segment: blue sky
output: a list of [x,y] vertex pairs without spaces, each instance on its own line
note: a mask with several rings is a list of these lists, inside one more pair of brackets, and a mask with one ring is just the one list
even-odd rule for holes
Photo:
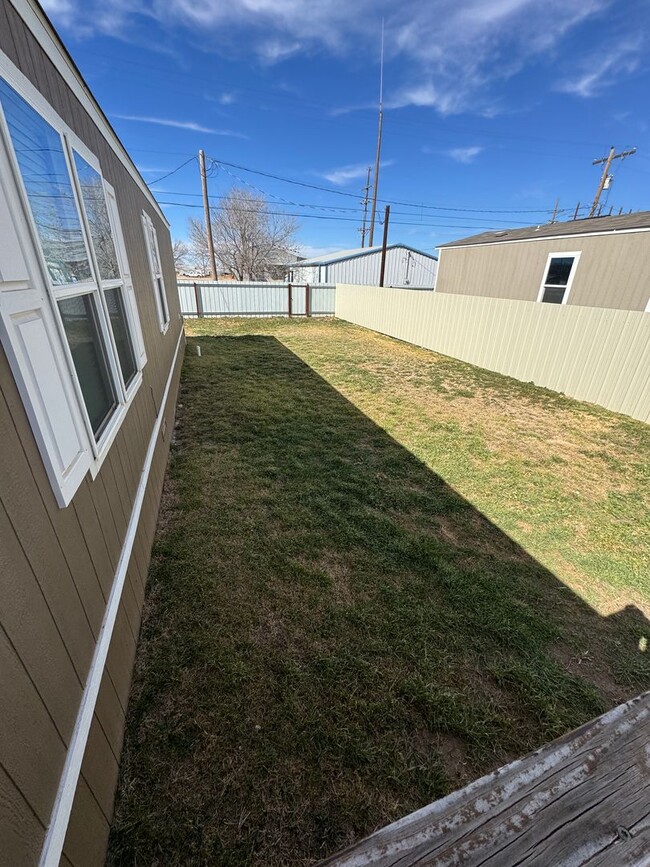
[[[210,191],[216,204],[235,182],[265,192],[273,209],[299,215],[299,242],[307,255],[360,245],[361,189],[375,153],[381,21],[385,17],[385,120],[379,198],[392,203],[390,239],[432,251],[438,244],[486,229],[548,221],[556,196],[567,212],[592,200],[601,170],[591,164],[614,144],[618,150],[638,146],[637,155],[614,163],[614,180],[605,207],[650,210],[650,2],[641,0],[404,0],[399,4],[382,0],[79,0],[45,0],[44,5],[97,98],[168,215],[174,237],[185,238],[188,216],[200,216],[200,184],[195,154],[202,147],[210,158],[344,193],[329,192],[291,184],[245,170],[211,163]],[[191,162],[164,181],[152,183],[187,160]]]

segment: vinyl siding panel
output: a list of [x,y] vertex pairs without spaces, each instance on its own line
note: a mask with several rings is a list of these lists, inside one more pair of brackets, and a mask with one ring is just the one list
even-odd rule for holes
[[32,811],[27,801],[6,772],[0,767],[0,826],[2,830],[2,848],[0,852],[0,863],[4,866],[37,864],[40,852],[40,840],[45,832],[44,827]]
[[650,231],[555,239],[545,239],[457,248],[446,248],[441,251],[436,292],[536,302],[550,253],[581,252],[568,300],[567,305],[643,311],[650,297]]
[[81,777],[76,793],[68,833],[65,844],[64,853],[72,867],[84,867],[84,865],[100,865],[104,863],[110,825],[84,779]]
[[336,316],[353,323],[496,372],[552,389],[578,399],[591,402],[650,423],[650,315],[642,312],[578,306],[541,304],[534,302],[475,296],[417,292],[412,290],[337,285]]
[[[0,0],[0,50],[11,59],[99,160],[104,177],[115,189],[147,355],[142,382],[96,479],[86,476],[67,509],[58,508],[5,353],[0,348],[0,553],[0,701],[4,710],[0,717],[0,863],[24,864],[38,861],[87,675],[110,593],[152,431],[170,371],[181,326],[169,230],[29,31],[9,0]],[[73,867],[102,864],[111,814],[145,585],[173,422],[182,350],[165,410],[167,435],[159,438],[84,760],[62,862]],[[160,333],[140,217],[145,209],[157,230],[171,322],[166,335]]]

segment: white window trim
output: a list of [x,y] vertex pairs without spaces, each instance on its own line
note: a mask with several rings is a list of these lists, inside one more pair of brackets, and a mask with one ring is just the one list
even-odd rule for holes
[[562,301],[560,306],[567,303],[581,254],[581,251],[562,251],[549,253],[546,262],[540,287],[537,298],[537,303],[549,303],[542,301],[545,290],[548,284],[546,283],[551,262],[553,258],[567,258],[571,257],[574,259],[564,293]]
[[[106,191],[106,183],[103,177],[99,163],[87,148],[80,143],[81,147],[73,144],[68,136],[64,135],[65,147],[77,205],[80,214],[83,230],[86,236],[89,260],[94,271],[100,299],[99,314],[104,321],[103,326],[104,337],[112,349],[109,360],[113,380],[119,391],[120,403],[129,403],[135,393],[138,376],[142,380],[138,336],[133,324],[133,319],[138,313],[128,309],[131,305],[126,295],[127,274],[123,269],[123,258],[118,250],[118,241],[114,229],[114,219],[110,212]],[[92,240],[92,236],[84,202],[74,161],[74,150],[99,174],[102,184],[113,244],[121,276],[114,280],[102,280]],[[127,385],[124,380],[118,358],[118,354],[113,333],[107,318],[105,307],[104,291],[112,285],[122,288],[122,295],[127,321],[127,325],[136,367],[136,373],[132,381]]]
[[128,256],[120,219],[115,189],[103,178],[104,190],[110,223],[126,296],[124,300],[137,359],[138,372],[141,372],[147,361],[146,351],[135,290],[132,279]]
[[[71,146],[99,173],[106,187],[99,161],[45,99],[0,51],[0,75],[61,137],[61,143],[81,224],[84,243],[93,274],[91,280],[52,289],[42,248],[4,113],[0,107],[0,146],[5,152],[10,169],[7,181],[13,189],[11,196],[19,206],[22,218],[19,222],[21,247],[29,251],[28,258],[37,264],[33,274],[33,288],[43,293],[51,313],[76,399],[75,407],[76,413],[75,426],[85,430],[88,449],[92,456],[89,468],[92,478],[96,477],[127,415],[133,400],[143,381],[142,369],[146,360],[145,352],[138,353],[134,330],[130,329],[138,370],[128,389],[124,389],[111,328],[102,303],[97,305],[103,339],[108,343],[110,371],[118,403],[109,422],[97,440],[94,435],[56,299],[86,294],[85,290],[102,295],[101,280],[95,281],[96,266],[83,204],[79,194],[76,171],[72,164]],[[57,501],[62,508],[68,505],[83,478],[79,478],[74,490],[65,487],[65,480],[57,478],[46,452],[54,446],[43,427],[44,421],[24,399],[29,396],[26,387],[19,383],[28,416],[41,451]],[[139,312],[124,298],[130,325]],[[114,236],[115,247],[124,243],[120,225],[119,238]],[[13,357],[15,372],[19,373],[20,361]],[[115,216],[109,207],[109,217],[113,228]],[[140,338],[143,331],[137,328]],[[127,275],[122,273],[125,284]]]
[[[156,229],[148,212],[142,211],[142,223],[151,279],[151,285],[157,311],[160,330],[164,335],[168,330],[170,323],[170,315],[160,253]],[[152,237],[155,248],[156,257],[161,269],[159,274],[154,267],[151,245]],[[159,278],[162,285],[162,305],[157,283]]]

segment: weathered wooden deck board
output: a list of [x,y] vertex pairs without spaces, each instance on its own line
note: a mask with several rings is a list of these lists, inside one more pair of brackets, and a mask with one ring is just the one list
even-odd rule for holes
[[461,865],[467,867],[575,867],[603,865],[619,867],[650,867],[650,691],[538,750],[401,819],[321,863],[319,867],[393,867]]

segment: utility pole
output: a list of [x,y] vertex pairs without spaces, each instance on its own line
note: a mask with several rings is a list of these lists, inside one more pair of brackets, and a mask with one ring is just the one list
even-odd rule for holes
[[379,284],[382,288],[384,285],[385,265],[387,245],[388,231],[390,212],[390,205],[386,205],[385,212],[381,258],[380,277]]
[[559,197],[556,197],[553,214],[550,223],[553,224],[556,220],[558,212],[559,204]]
[[379,104],[378,133],[374,177],[373,194],[369,235],[369,246],[373,247],[376,209],[378,190],[378,180],[379,174],[383,120],[383,80],[384,58],[384,21],[382,18],[381,45],[380,78]]
[[217,281],[217,272],[211,221],[209,205],[207,180],[204,150],[199,150],[199,161],[203,198],[206,228],[206,235],[208,247],[208,252],[211,271],[211,279]]
[[609,174],[610,165],[614,159],[624,158],[636,153],[636,147],[626,151],[617,154],[613,145],[607,157],[592,160],[592,165],[604,164],[604,168],[600,180],[596,195],[592,205],[589,217],[594,216],[599,203],[600,197],[604,189],[608,188],[612,178]]
[[367,223],[367,212],[369,201],[370,178],[371,168],[368,166],[367,173],[367,178],[366,185],[364,188],[364,197],[362,204],[364,209],[363,214],[363,222],[361,232],[362,243],[360,247],[365,248],[365,239],[367,231],[366,225]]

